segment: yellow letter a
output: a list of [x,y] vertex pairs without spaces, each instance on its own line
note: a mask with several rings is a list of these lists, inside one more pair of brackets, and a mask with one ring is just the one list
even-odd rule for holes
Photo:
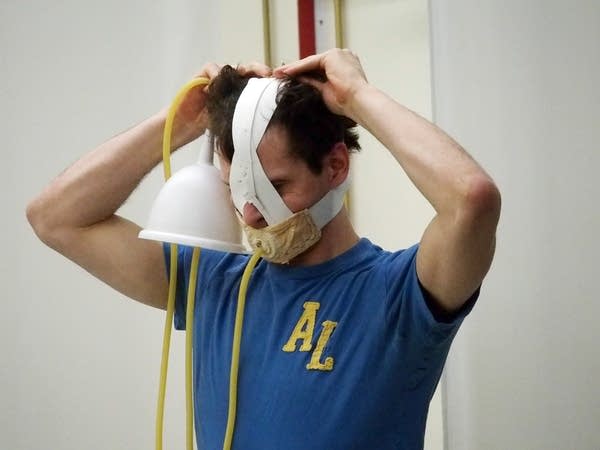
[[309,302],[304,302],[303,306],[304,310],[293,331],[287,343],[283,346],[282,350],[286,352],[294,352],[296,349],[296,343],[299,339],[303,340],[299,350],[305,352],[312,350],[312,340],[316,319],[316,312],[321,305],[317,302]]

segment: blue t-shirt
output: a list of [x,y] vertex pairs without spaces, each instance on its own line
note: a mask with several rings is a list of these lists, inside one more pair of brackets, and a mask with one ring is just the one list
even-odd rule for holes
[[[428,406],[437,384],[451,343],[463,319],[472,307],[478,293],[449,321],[437,321],[427,307],[425,295],[416,276],[416,245],[406,250],[390,253],[363,239],[347,252],[325,263],[307,267],[291,267],[260,261],[254,270],[248,287],[239,368],[237,418],[232,448],[241,450],[372,449],[422,449]],[[194,357],[195,419],[198,447],[203,450],[222,449],[227,419],[229,379],[234,320],[241,277],[249,256],[201,250],[194,317]],[[192,248],[179,247],[175,327],[185,329],[185,310]],[[169,247],[165,246],[168,265]]]

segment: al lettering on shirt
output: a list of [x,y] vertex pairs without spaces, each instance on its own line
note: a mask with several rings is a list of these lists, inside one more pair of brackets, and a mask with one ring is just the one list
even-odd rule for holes
[[[306,366],[307,370],[311,370],[332,371],[334,366],[334,360],[333,356],[324,356],[323,352],[330,338],[338,323],[330,320],[326,320],[321,323],[321,331],[314,346],[313,341],[317,319],[317,312],[320,307],[320,303],[315,301],[308,301],[303,304],[303,310],[288,340],[282,348],[284,352],[292,353],[297,351],[302,352],[312,352],[310,360]],[[299,340],[301,344],[298,346]]]

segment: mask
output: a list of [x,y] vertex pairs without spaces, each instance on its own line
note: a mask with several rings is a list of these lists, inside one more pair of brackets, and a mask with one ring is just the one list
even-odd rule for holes
[[243,227],[250,245],[255,251],[261,249],[263,258],[274,263],[285,264],[308,249],[319,241],[321,237],[321,231],[315,224],[308,210],[304,210],[294,214],[290,217],[282,222],[259,229],[254,228],[244,225]]
[[248,241],[254,250],[261,249],[264,253],[263,258],[278,263],[286,263],[318,242],[321,236],[321,229],[337,215],[343,206],[343,199],[349,183],[349,179],[329,192],[313,206],[306,210],[294,214],[287,206],[272,185],[264,171],[257,153],[258,147],[276,107],[276,96],[282,81],[272,78],[251,78],[242,92],[236,105],[232,125],[232,133],[234,148],[229,180],[233,201],[238,211],[242,211],[246,203],[253,204],[265,219],[268,226],[261,229],[244,226]]

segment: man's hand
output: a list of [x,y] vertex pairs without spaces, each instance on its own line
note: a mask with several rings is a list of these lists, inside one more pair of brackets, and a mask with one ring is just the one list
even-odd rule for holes
[[[208,117],[205,106],[206,104],[206,93],[210,87],[201,85],[193,88],[188,91],[180,104],[175,116],[174,123],[173,137],[174,147],[178,148],[194,140],[204,133],[208,125]],[[267,66],[257,62],[237,66],[237,71],[242,75],[251,75],[259,77],[271,76],[271,69]],[[212,63],[207,63],[202,68],[195,76],[195,78],[207,78],[210,82],[218,75],[223,65]]]
[[[347,49],[332,49],[323,53],[310,56],[296,62],[284,65],[273,70],[273,76],[280,78],[287,76],[298,77],[302,81],[312,85],[320,91],[327,106],[333,113],[345,116],[357,121],[353,107],[353,101],[357,92],[368,84],[364,72],[357,55]],[[317,79],[314,74],[323,75],[322,80]]]

